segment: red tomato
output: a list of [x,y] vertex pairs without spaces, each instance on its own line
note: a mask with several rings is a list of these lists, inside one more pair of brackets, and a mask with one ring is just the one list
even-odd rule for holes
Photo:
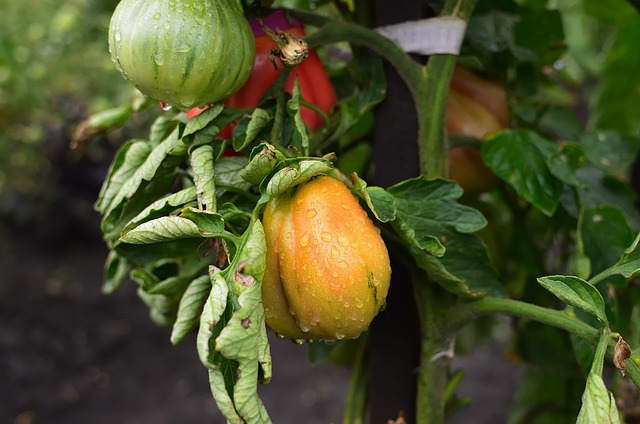
[[[245,85],[225,102],[228,107],[243,108],[252,108],[258,106],[261,99],[268,89],[275,81],[284,67],[280,63],[276,71],[269,57],[271,50],[276,48],[274,41],[266,34],[255,36],[256,46],[256,52],[253,70],[249,79]],[[328,114],[338,100],[332,84],[315,50],[311,49],[307,58],[299,65],[293,68],[285,84],[285,89],[288,93],[292,92],[295,79],[297,78],[302,98],[309,103],[314,105]],[[301,106],[301,114],[303,122],[313,131],[323,125],[324,121],[321,115],[309,108]],[[299,37],[304,37],[305,33],[301,26],[296,26],[289,28],[279,28]],[[219,134],[219,138],[228,139],[232,138],[233,125],[229,125]],[[188,119],[197,116],[204,109],[198,108],[192,108],[187,114]]]
[[[449,92],[447,107],[446,127],[449,134],[460,134],[482,139],[488,135],[505,127],[508,121],[508,107],[506,93],[503,87],[496,83],[482,79],[466,69],[457,68],[453,76]],[[457,181],[468,195],[480,194],[496,186],[500,181],[483,162],[480,151],[470,147],[455,147],[450,150],[448,158],[449,162],[449,177]]]

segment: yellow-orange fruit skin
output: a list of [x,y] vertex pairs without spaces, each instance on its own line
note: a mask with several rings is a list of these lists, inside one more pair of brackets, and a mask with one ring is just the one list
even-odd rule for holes
[[300,339],[328,340],[357,338],[367,328],[384,303],[389,287],[391,271],[387,249],[376,227],[344,184],[328,176],[319,176],[271,200],[267,206],[263,219],[267,244],[267,266],[262,285],[262,294],[267,323],[280,335]]

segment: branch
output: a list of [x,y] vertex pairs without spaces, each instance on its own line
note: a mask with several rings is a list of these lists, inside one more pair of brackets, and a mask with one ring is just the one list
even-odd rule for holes
[[[479,300],[458,305],[450,309],[445,316],[444,321],[452,332],[457,332],[465,325],[479,317],[491,313],[498,313],[517,317],[530,319],[550,326],[564,330],[581,338],[593,345],[597,346],[601,331],[562,311],[542,307],[524,302],[510,299],[484,298]],[[632,359],[626,359],[627,373],[636,386],[640,387],[640,368]],[[616,341],[612,339],[609,343],[607,350],[607,356],[612,360]]]

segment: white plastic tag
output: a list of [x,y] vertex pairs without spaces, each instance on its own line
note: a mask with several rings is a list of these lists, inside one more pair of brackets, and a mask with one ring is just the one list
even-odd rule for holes
[[441,54],[447,54],[458,55],[460,50],[466,29],[467,22],[459,18],[451,17],[437,17],[422,20],[410,21],[377,28],[375,30],[382,35],[392,40],[407,53],[415,53],[424,55]]

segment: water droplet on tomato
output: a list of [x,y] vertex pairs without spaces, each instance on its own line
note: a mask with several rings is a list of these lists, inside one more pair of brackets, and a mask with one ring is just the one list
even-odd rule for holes
[[300,321],[299,323],[299,327],[301,330],[301,331],[305,332],[305,333],[310,331],[310,327],[308,323]]
[[[336,247],[332,245],[331,248],[331,258],[335,259],[339,257],[340,255],[340,250]],[[340,261],[343,262],[345,261]],[[340,266],[339,264],[338,266]],[[346,263],[345,264],[346,266]]]
[[327,232],[322,232],[321,237],[322,240],[326,242],[330,242],[332,240],[332,236],[331,233]]
[[360,309],[362,308],[364,303],[363,303],[362,299],[358,298],[355,298],[354,302],[356,307]]
[[306,234],[301,238],[300,243],[300,245],[303,247],[307,246],[309,243],[309,236],[310,235]]
[[317,210],[315,209],[309,209],[306,214],[307,219],[311,219],[315,217],[317,214]]
[[121,34],[119,31],[115,33],[115,39],[116,41],[120,41],[121,39]]
[[154,14],[153,19],[155,20],[159,20],[161,18],[161,14],[158,12]]
[[338,236],[338,244],[344,247],[347,247],[349,244],[349,240],[347,236],[341,234],[341,235]]
[[341,340],[345,338],[345,333],[341,331],[336,331],[336,338],[339,340]]

